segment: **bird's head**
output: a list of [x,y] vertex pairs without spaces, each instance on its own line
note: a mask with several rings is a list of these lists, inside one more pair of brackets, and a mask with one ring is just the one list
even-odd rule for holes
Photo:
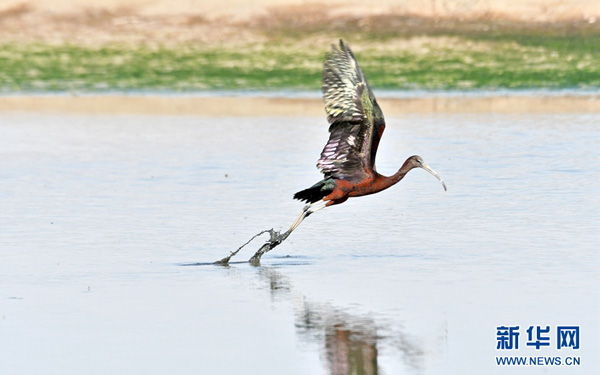
[[446,185],[445,184],[441,177],[430,167],[426,164],[420,156],[416,155],[409,157],[408,161],[410,168],[410,169],[417,168],[421,168],[425,170],[431,174],[439,180],[443,186],[445,191],[447,191]]

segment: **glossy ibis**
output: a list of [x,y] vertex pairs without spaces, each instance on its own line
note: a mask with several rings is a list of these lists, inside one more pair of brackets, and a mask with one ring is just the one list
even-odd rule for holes
[[437,173],[428,166],[420,156],[410,156],[398,171],[391,176],[383,176],[376,171],[375,164],[376,152],[385,127],[384,116],[355,57],[347,44],[340,40],[339,47],[332,45],[332,52],[327,54],[323,72],[322,88],[329,127],[330,137],[322,152],[317,164],[325,178],[309,188],[295,193],[294,198],[309,203],[295,221],[287,233],[288,235],[307,217],[320,209],[345,202],[349,198],[377,193],[399,182],[412,168],[422,168],[437,178],[446,190],[446,185]]

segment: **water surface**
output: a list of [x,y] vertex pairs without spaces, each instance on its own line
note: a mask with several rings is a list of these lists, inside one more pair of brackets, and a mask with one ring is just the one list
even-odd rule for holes
[[[392,175],[408,156],[418,154],[446,180],[448,191],[423,170],[412,170],[398,185],[376,195],[353,200],[310,216],[284,244],[265,256],[261,268],[247,265],[186,267],[181,264],[219,260],[264,228],[286,229],[303,207],[291,195],[321,179],[314,165],[327,138],[327,125],[322,118],[297,117],[95,116],[8,114],[0,115],[0,335],[0,372],[10,374],[165,374],[344,374],[370,374],[563,373],[594,374],[599,367],[600,331],[599,245],[600,115],[511,115],[490,113],[473,115],[415,115],[389,119],[377,160],[378,171]],[[496,350],[496,327],[519,324],[523,341],[528,326],[580,325],[580,350],[524,347],[511,354]],[[581,367],[496,367],[495,356],[512,354],[526,356],[580,356]],[[236,258],[246,260],[261,245],[259,240]]]

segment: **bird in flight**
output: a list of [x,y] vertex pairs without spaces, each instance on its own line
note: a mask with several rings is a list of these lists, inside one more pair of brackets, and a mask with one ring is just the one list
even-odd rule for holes
[[326,55],[323,73],[322,88],[329,127],[330,137],[321,154],[317,164],[324,176],[322,180],[310,187],[295,194],[294,198],[308,203],[287,232],[289,234],[309,215],[326,207],[343,203],[349,198],[377,193],[399,182],[412,168],[422,168],[437,178],[446,190],[446,185],[437,173],[426,164],[420,156],[412,156],[407,159],[399,170],[391,176],[383,176],[376,171],[375,164],[376,152],[385,127],[384,116],[358,62],[347,44],[340,40],[339,47],[332,44],[332,51]]

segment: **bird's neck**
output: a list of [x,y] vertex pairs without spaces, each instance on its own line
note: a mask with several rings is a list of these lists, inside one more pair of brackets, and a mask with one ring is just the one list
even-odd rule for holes
[[407,160],[398,171],[394,174],[390,176],[381,176],[380,178],[381,182],[378,184],[381,189],[382,190],[394,185],[403,179],[406,174],[412,169],[411,163]]
[[411,163],[409,158],[409,160],[406,160],[402,166],[394,175],[390,176],[390,179],[394,180],[393,184],[397,183],[398,182],[403,179],[406,174],[413,168]]

